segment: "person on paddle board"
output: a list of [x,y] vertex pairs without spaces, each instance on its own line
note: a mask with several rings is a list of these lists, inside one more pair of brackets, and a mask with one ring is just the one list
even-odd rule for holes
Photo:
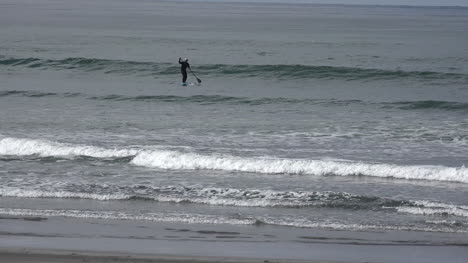
[[183,61],[179,56],[179,64],[181,64],[181,65],[182,83],[185,84],[187,79],[187,67],[190,71],[191,70],[190,65],[188,62],[188,58],[184,58]]

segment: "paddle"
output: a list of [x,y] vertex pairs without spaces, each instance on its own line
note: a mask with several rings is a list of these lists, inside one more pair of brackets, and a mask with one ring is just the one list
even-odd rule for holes
[[190,69],[190,71],[195,77],[196,78],[198,83],[200,84],[202,81],[196,76],[194,72]]

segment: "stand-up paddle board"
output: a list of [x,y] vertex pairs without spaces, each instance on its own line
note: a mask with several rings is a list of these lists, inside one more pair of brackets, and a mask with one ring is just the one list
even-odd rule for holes
[[200,84],[198,83],[189,83],[185,82],[187,83],[181,83],[181,86],[192,86],[197,85],[195,86],[200,86]]

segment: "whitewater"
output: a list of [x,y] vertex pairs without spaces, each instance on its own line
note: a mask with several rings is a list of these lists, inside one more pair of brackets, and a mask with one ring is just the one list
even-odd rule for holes
[[289,174],[325,176],[329,175],[342,176],[361,176],[390,177],[394,178],[445,181],[468,183],[468,169],[464,167],[424,166],[402,166],[386,164],[355,163],[348,161],[340,161],[279,159],[265,156],[254,158],[244,158],[232,156],[206,156],[195,153],[182,153],[177,151],[133,149],[108,149],[92,146],[69,145],[55,142],[12,138],[2,138],[0,142],[0,155],[10,155],[14,156],[33,155],[44,157],[76,157],[83,156],[99,158],[111,158],[132,157],[129,164],[164,169],[180,169],[195,170],[201,169],[212,170],[235,171],[268,174]]

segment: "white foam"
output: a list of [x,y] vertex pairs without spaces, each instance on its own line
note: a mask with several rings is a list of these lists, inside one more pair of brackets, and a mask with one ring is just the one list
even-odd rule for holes
[[0,139],[0,155],[15,155],[19,156],[32,155],[37,155],[45,157],[62,156],[86,156],[98,158],[123,157],[135,155],[138,151],[131,149],[108,149],[92,146],[71,145],[60,143],[42,140],[11,138],[6,138]]
[[459,168],[439,166],[402,166],[390,164],[375,164],[359,162],[345,162],[321,160],[288,159],[260,158],[247,158],[228,156],[209,156],[190,153],[181,153],[173,151],[142,151],[131,162],[135,165],[165,169],[180,169],[195,170],[199,169],[214,170],[236,171],[269,174],[288,174],[329,175],[347,176],[354,175],[362,175],[387,178],[411,179],[445,181],[459,182],[468,183],[468,169],[464,167]]
[[442,215],[449,216],[447,215],[463,217],[468,217],[468,206],[439,203],[426,201],[416,201],[413,203],[419,207],[412,207],[404,206],[396,208],[398,212],[413,214],[420,215]]
[[425,206],[423,207],[441,208],[460,208],[458,209],[468,210],[468,206],[464,205],[456,205],[443,203],[427,201],[423,200],[425,201],[414,201],[416,205]]
[[0,143],[0,155],[36,155],[48,157],[53,156],[86,156],[98,158],[114,158],[130,156],[135,156],[130,162],[134,165],[164,169],[205,170],[216,170],[246,172],[264,174],[292,174],[322,176],[327,175],[347,176],[360,175],[388,178],[446,181],[468,183],[468,169],[464,167],[452,167],[421,165],[405,166],[390,164],[356,162],[332,160],[287,159],[264,157],[239,157],[223,155],[202,155],[195,153],[185,153],[169,150],[146,150],[142,147],[138,149],[108,149],[99,147],[82,145],[73,145],[42,140],[9,138],[1,138]]
[[191,197],[172,197],[162,196],[160,197],[155,197],[154,200],[161,202],[172,202],[179,203],[188,202],[200,204],[216,205],[225,206],[253,207],[271,207],[282,206],[286,207],[299,206],[306,206],[307,204],[298,202],[300,200],[292,201],[276,201],[267,199],[253,200],[240,200],[225,198],[213,197],[215,198]]
[[26,190],[14,188],[4,188],[0,190],[0,196],[5,197],[10,197],[33,198],[66,198],[89,199],[102,201],[113,200],[126,200],[130,198],[130,196],[122,194],[104,194],[82,193],[77,193],[65,191],[56,191],[48,192],[50,191],[32,190]]
[[103,201],[112,200],[127,200],[138,197],[159,202],[169,202],[180,203],[187,202],[201,204],[228,206],[255,207],[294,207],[314,205],[314,204],[326,202],[331,194],[335,200],[337,195],[341,195],[344,198],[349,198],[354,196],[346,193],[320,192],[288,192],[268,190],[247,190],[228,188],[205,188],[186,190],[182,187],[172,186],[162,188],[153,188],[158,194],[126,194],[116,193],[112,194],[75,192],[51,190],[47,191],[39,190],[28,190],[10,187],[3,187],[0,191],[0,196],[7,197],[34,198],[66,198],[87,199]]
[[94,219],[134,220],[138,220],[162,222],[172,222],[198,224],[222,224],[245,225],[251,225],[255,223],[255,220],[251,219],[237,219],[216,215],[189,214],[169,213],[146,213],[136,214],[120,211],[100,211],[78,210],[64,210],[42,209],[26,209],[4,208],[0,208],[0,214],[14,216],[26,216],[61,217]]
[[464,217],[468,217],[468,211],[465,211],[457,209],[452,209],[442,208],[438,209],[434,208],[430,208],[410,207],[400,207],[396,209],[398,210],[396,211],[401,212],[419,215],[450,215]]
[[266,224],[294,227],[303,228],[318,228],[334,230],[361,231],[378,231],[385,230],[389,231],[393,230],[402,231],[413,231],[436,232],[459,233],[467,233],[468,231],[459,229],[454,229],[446,227],[439,227],[435,228],[422,226],[388,225],[359,224],[348,223],[332,222],[316,222],[310,221],[306,219],[296,218],[292,218],[287,220],[283,219],[267,219],[263,219]]

